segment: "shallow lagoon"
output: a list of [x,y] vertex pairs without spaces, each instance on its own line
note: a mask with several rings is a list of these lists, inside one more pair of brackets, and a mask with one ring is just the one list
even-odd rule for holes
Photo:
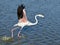
[[32,21],[30,22],[35,22],[34,16],[37,14],[39,14],[39,13],[44,15],[46,17],[43,19],[38,17],[39,23],[37,25],[28,27],[27,26],[23,28],[22,33],[21,31],[21,35],[25,36],[20,39],[18,39],[17,34],[20,29],[16,29],[16,31],[14,33],[14,40],[12,42],[8,41],[9,42],[1,41],[0,39],[0,45],[60,45],[60,1],[58,0],[0,0],[0,37],[4,36],[7,35],[5,36],[10,36],[11,32],[9,31],[12,29],[13,25],[17,23],[18,22],[17,17],[16,11],[19,4],[24,3],[26,7],[27,14],[28,20]]

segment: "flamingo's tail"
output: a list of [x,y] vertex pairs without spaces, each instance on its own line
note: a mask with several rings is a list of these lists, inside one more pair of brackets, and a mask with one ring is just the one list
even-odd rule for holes
[[19,25],[17,24],[16,24],[12,26],[14,26],[15,27]]

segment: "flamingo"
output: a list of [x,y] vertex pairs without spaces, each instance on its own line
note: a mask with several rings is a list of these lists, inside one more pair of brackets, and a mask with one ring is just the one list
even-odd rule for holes
[[[35,23],[32,23],[32,22],[28,21],[27,16],[26,16],[25,6],[23,4],[18,7],[17,14],[18,15],[18,23],[13,26],[17,28],[14,28],[11,31],[12,32],[12,35],[11,36],[13,38],[13,31],[19,27],[21,28],[20,31],[18,32],[18,37],[20,37],[20,33],[24,26],[25,27],[25,26],[32,26],[32,25],[36,25],[38,23],[37,17],[42,17],[42,18],[45,17],[42,14],[37,14],[37,15],[35,15],[35,20],[37,21]],[[20,9],[22,9],[22,12],[20,13]],[[21,8],[20,8],[21,7]],[[23,13],[22,13],[23,12]]]

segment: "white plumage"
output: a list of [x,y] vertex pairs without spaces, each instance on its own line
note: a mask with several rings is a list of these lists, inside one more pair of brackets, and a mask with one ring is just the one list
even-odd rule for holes
[[38,22],[37,17],[42,17],[43,19],[44,16],[40,14],[36,15],[35,18],[36,22],[35,23],[31,23],[31,22],[27,20],[27,22],[26,23],[20,22],[19,22],[13,26],[18,26],[22,28],[25,26],[26,26],[36,25]]

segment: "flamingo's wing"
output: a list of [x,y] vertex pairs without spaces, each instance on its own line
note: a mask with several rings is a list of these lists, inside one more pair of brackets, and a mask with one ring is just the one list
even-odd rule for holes
[[18,19],[23,18],[23,10],[21,6],[20,5],[17,9],[17,15]]

